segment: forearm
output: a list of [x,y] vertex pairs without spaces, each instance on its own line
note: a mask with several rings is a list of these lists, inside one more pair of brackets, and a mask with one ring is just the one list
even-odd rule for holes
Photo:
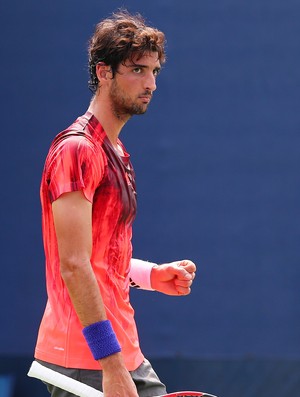
[[104,371],[112,372],[116,371],[116,367],[120,367],[121,371],[124,366],[122,356],[120,353],[121,349],[110,323],[107,319],[105,308],[101,295],[99,287],[91,266],[89,262],[76,266],[72,266],[62,265],[62,276],[68,290],[74,308],[83,327],[83,333],[91,351],[95,359],[98,360],[101,366]]
[[67,289],[74,308],[83,327],[99,321],[103,321],[107,319],[104,305],[98,284],[91,265],[88,260],[84,263],[76,264],[65,261],[61,263],[61,274]]

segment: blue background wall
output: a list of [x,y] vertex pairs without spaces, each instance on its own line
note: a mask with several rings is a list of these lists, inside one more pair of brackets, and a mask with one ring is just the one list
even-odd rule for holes
[[[142,13],[148,21],[166,32],[168,61],[158,80],[158,89],[146,116],[133,118],[123,130],[121,138],[131,153],[137,176],[139,205],[134,238],[134,256],[159,262],[190,258],[198,264],[198,275],[191,296],[179,299],[142,291],[133,291],[132,298],[145,354],[154,359],[169,380],[181,361],[198,362],[198,368],[211,368],[196,386],[196,374],[186,385],[176,384],[176,388],[202,388],[207,385],[212,392],[234,397],[245,393],[245,385],[254,384],[255,375],[249,378],[245,369],[241,377],[226,372],[230,365],[252,359],[258,375],[263,373],[257,363],[266,360],[271,366],[275,363],[300,363],[300,327],[299,284],[300,276],[299,167],[300,125],[299,96],[300,75],[299,24],[300,3],[295,0],[254,0],[250,2],[235,0],[158,0],[144,3],[137,0],[104,2],[92,0],[80,1],[2,0],[0,7],[0,54],[2,139],[0,162],[2,173],[1,202],[1,221],[2,225],[0,295],[2,325],[0,331],[0,355],[4,360],[25,357],[31,360],[38,326],[45,303],[44,262],[40,229],[39,183],[45,156],[53,136],[86,110],[89,100],[86,53],[87,43],[97,22],[120,6]],[[273,373],[260,382],[270,385],[281,377]],[[239,390],[230,389],[231,378],[245,384]],[[293,372],[286,369],[287,377]]]

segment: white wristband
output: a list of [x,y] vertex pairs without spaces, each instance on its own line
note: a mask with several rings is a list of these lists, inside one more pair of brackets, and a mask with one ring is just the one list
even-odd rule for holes
[[138,288],[146,290],[150,290],[154,291],[151,285],[151,272],[153,267],[158,265],[154,263],[132,258],[130,262],[131,266],[129,274],[130,280],[130,286],[136,288]]

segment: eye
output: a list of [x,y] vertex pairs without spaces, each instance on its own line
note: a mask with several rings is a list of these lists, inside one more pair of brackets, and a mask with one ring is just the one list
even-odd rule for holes
[[160,68],[156,68],[158,69],[154,69],[153,74],[155,77],[158,76],[161,70]]
[[135,67],[133,70],[134,73],[138,74],[142,73],[142,68],[140,67]]

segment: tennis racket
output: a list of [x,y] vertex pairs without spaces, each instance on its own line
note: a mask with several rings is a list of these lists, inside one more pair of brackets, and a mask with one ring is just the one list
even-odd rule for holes
[[[80,397],[103,397],[103,393],[85,384],[44,366],[36,361],[33,361],[31,366],[27,375],[41,380],[45,382],[53,385],[67,391]],[[167,394],[163,396],[156,396],[159,397],[185,397],[192,396],[213,397],[217,397],[210,394],[205,393],[201,392],[191,391],[181,391],[183,392],[178,392]]]

